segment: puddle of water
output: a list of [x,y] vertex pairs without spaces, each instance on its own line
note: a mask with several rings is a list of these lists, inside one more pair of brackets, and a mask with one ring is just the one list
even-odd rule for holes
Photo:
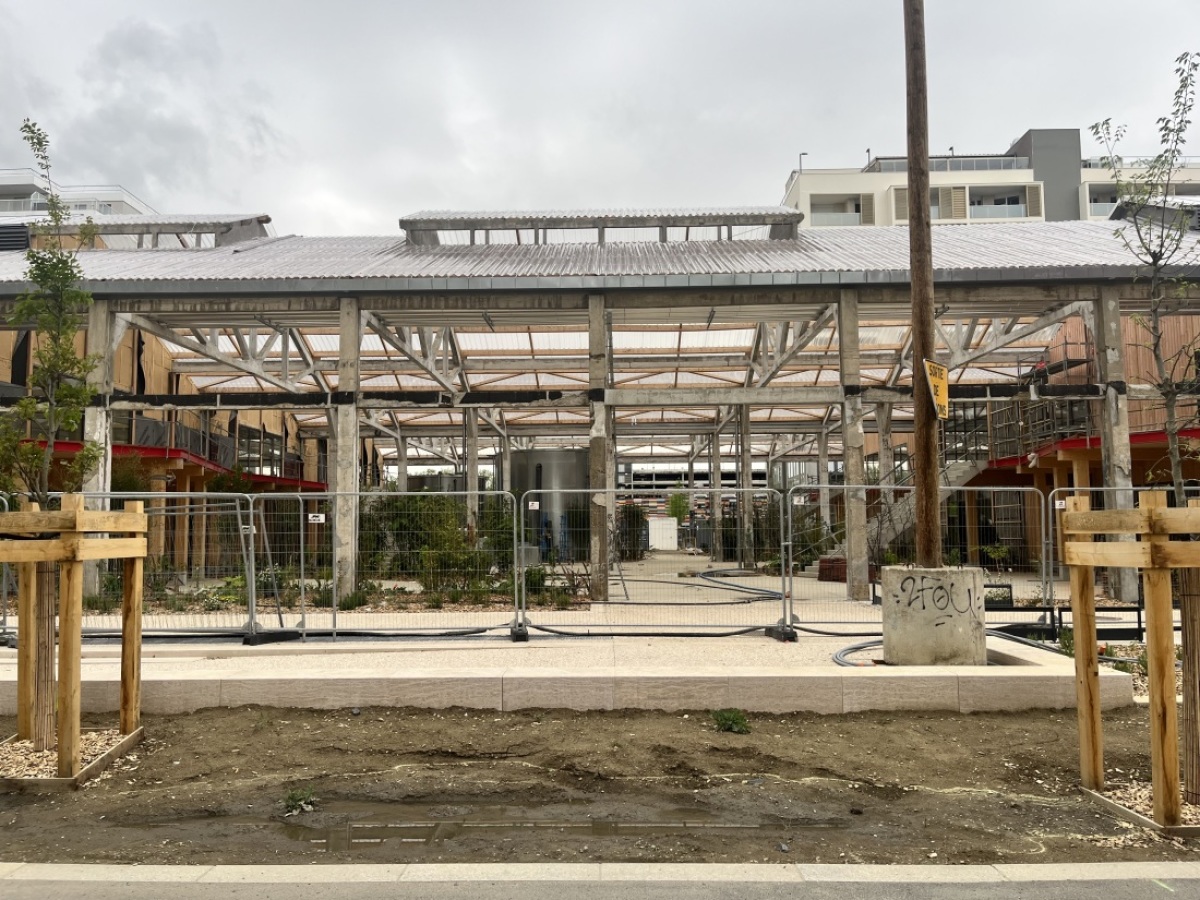
[[[691,809],[671,809],[643,814],[638,820],[589,819],[582,809],[579,818],[568,819],[531,817],[529,809],[508,806],[486,807],[418,807],[396,804],[389,812],[374,805],[367,816],[333,826],[315,827],[289,821],[278,826],[288,838],[309,844],[314,851],[365,850],[404,843],[432,845],[466,836],[495,837],[515,833],[552,832],[601,837],[654,836],[683,832],[726,833],[756,832],[767,835],[783,835],[799,829],[823,829],[844,827],[844,822],[832,819],[792,819],[752,823],[721,822],[707,811]],[[360,803],[339,810],[340,803],[321,808],[325,814],[353,814]]]

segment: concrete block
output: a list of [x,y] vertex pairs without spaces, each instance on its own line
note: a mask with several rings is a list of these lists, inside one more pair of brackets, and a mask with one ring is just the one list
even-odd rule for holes
[[863,669],[847,670],[843,684],[843,710],[847,713],[874,710],[959,710],[958,680],[942,671],[932,671],[927,667],[895,670]]
[[354,865],[321,865],[317,866],[279,865],[214,865],[198,881],[205,883],[288,884],[337,884],[348,883],[397,882],[409,866],[384,864]]
[[843,712],[843,675],[839,672],[831,672],[827,669],[813,667],[794,669],[785,673],[777,672],[759,674],[742,670],[729,675],[727,679],[727,706],[755,712],[812,712],[822,714],[839,714]]
[[213,867],[205,865],[193,866],[96,864],[52,864],[30,863],[22,866],[6,877],[12,880],[25,880],[55,882],[196,882]]
[[[191,712],[199,709],[220,706],[222,682],[216,678],[189,678],[177,680],[143,680],[141,694],[143,712],[155,714],[174,714]],[[112,710],[118,709],[115,701]]]
[[1200,864],[1192,862],[1149,862],[1029,864],[998,864],[994,867],[1006,881],[1097,881],[1145,879],[1170,880],[1185,879],[1189,880],[1200,879]]
[[673,863],[600,863],[600,881],[622,881],[699,882],[735,884],[750,882],[800,882],[801,878],[796,866],[792,864],[695,864]]
[[592,863],[573,864],[563,863],[519,863],[515,864],[483,863],[477,864],[409,864],[401,878],[401,882],[469,882],[554,881],[598,881],[600,876],[600,864]]
[[985,865],[854,865],[798,864],[797,868],[802,879],[809,882],[874,882],[907,884],[920,883],[992,883],[1003,880],[998,874],[995,866]]
[[610,710],[614,708],[614,676],[609,672],[596,673],[519,669],[506,671],[503,677],[503,710],[513,710],[533,708],[587,710]]
[[1104,669],[1100,673],[1099,680],[1101,709],[1113,709],[1133,705],[1134,701],[1132,677],[1126,673]]
[[500,709],[502,700],[501,670],[474,670],[469,674],[452,670],[432,670],[427,672],[406,671],[403,676],[343,677],[333,680],[325,677],[293,678],[225,679],[221,685],[219,705],[231,707],[256,704],[315,709],[334,709],[358,706],[412,706],[428,708],[445,708],[459,706],[469,708]]
[[728,679],[724,676],[698,674],[686,677],[645,673],[619,673],[615,676],[614,689],[614,708],[655,709],[670,711],[685,710],[702,710],[724,708],[731,705],[728,698]]
[[1027,668],[1019,668],[1015,671],[1001,667],[993,667],[988,669],[963,669],[958,674],[959,696],[959,708],[961,712],[1014,711],[1029,709],[1061,709],[1074,708],[1076,699],[1073,672],[1065,673],[1060,671],[1050,674]]
[[84,680],[81,684],[81,711],[85,713],[99,713],[115,711],[119,709],[119,701],[120,687],[119,680],[104,679],[102,680]]
[[932,569],[884,567],[882,577],[882,598],[884,660],[891,665],[915,666],[926,665],[985,665],[987,660],[984,608],[983,574],[980,569],[947,567]]

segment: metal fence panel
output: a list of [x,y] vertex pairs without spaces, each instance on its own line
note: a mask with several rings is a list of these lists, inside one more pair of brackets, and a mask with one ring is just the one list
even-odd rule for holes
[[[879,576],[882,566],[914,564],[915,491],[911,486],[814,484],[794,487],[787,494],[788,591],[792,598],[793,623],[799,632],[827,630],[848,633],[847,625],[881,627]],[[1044,495],[1035,488],[946,487],[941,489],[944,564],[982,567],[984,573],[988,626],[1038,622],[1053,594],[1048,582],[1045,543],[1046,504]],[[867,552],[872,601],[853,602],[846,597],[845,510],[848,493],[857,489],[865,493],[867,508]]]
[[[530,629],[547,633],[603,635],[620,634],[732,634],[777,627],[787,621],[787,600],[783,585],[783,499],[776,490],[721,490],[715,507],[713,491],[681,489],[661,490],[606,491],[609,560],[604,573],[596,574],[590,562],[592,490],[531,491],[522,498],[518,546],[522,606]],[[607,601],[600,600],[596,577],[607,579]],[[747,527],[742,527],[738,506],[744,503],[750,511]]]
[[[143,568],[143,633],[240,633],[250,630],[253,584],[249,576],[253,535],[249,496],[234,494],[166,492],[149,494],[87,494],[88,505],[103,504],[120,509],[127,500],[142,500],[147,516],[148,553]],[[100,562],[94,575],[85,571],[84,630],[93,633],[119,633],[124,570],[121,559]]]
[[[467,492],[403,492],[373,491],[358,494],[356,577],[352,590],[343,590],[334,579],[335,494],[303,494],[304,570],[307,604],[303,625],[307,633],[459,635],[511,629],[518,615],[515,576],[515,499],[507,492],[478,492],[478,515],[472,516]],[[301,511],[293,506],[287,514],[295,523]],[[293,536],[287,546],[299,543]],[[259,621],[266,621],[260,608]]]

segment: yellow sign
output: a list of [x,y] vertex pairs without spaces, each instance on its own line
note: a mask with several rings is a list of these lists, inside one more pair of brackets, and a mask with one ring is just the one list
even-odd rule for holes
[[924,364],[933,404],[939,419],[948,419],[948,368],[930,360],[924,360]]

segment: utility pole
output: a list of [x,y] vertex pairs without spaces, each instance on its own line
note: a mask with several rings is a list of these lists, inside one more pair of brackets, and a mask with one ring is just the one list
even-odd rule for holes
[[924,16],[924,0],[903,0],[906,55],[907,135],[907,160],[911,287],[912,295],[914,432],[916,565],[925,568],[941,568],[942,562],[939,490],[938,421],[923,360],[935,358],[934,309],[928,138],[928,100]]

